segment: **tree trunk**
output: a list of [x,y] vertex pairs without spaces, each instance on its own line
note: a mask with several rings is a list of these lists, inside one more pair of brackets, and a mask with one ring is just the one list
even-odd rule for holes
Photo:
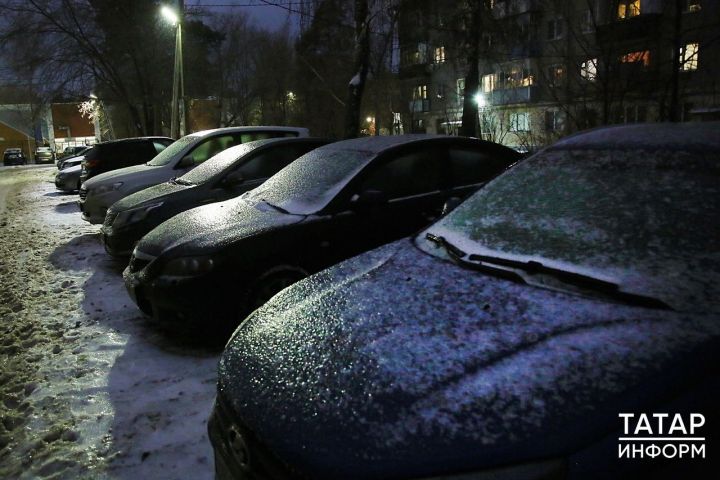
[[465,78],[465,89],[463,103],[463,107],[462,124],[458,133],[462,136],[477,136],[478,126],[478,106],[475,100],[475,94],[479,92],[479,72],[480,40],[482,0],[474,0],[469,3],[469,25],[470,27],[467,32],[466,45],[468,72]]
[[368,0],[355,0],[355,33],[354,70],[355,74],[348,86],[348,99],[346,103],[345,134],[344,138],[357,138],[360,127],[360,110],[366,81],[369,68],[370,54],[369,21],[369,13]]

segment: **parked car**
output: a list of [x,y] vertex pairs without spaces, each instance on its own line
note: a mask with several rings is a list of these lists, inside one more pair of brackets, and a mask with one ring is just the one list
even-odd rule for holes
[[99,143],[93,146],[89,151],[84,154],[84,158],[81,180],[83,182],[102,173],[147,163],[173,143],[172,139],[168,137],[136,137]]
[[62,157],[57,160],[56,163],[58,170],[62,170],[69,162],[74,162],[78,160],[78,158],[81,162],[84,157],[85,153],[87,153],[93,147],[83,147],[83,149],[78,151],[75,155]]
[[24,154],[21,148],[7,148],[4,152],[3,159],[3,163],[5,166],[14,165],[27,165],[27,159]]
[[82,160],[80,159],[76,162],[65,162],[66,168],[58,171],[55,177],[55,184],[57,189],[68,192],[78,191],[80,187],[81,183],[80,177],[82,169]]
[[70,157],[80,155],[84,151],[90,147],[83,145],[80,146],[71,146],[65,147],[61,155],[60,154],[60,159],[67,157]]
[[53,163],[55,160],[55,152],[49,147],[37,147],[34,153],[34,159],[36,164],[49,163]]
[[238,198],[186,211],[165,222],[140,240],[123,275],[130,295],[144,312],[159,320],[211,327],[211,318],[219,329],[235,326],[248,312],[291,283],[343,259],[417,231],[440,214],[445,202],[452,197],[464,197],[517,160],[519,154],[501,145],[468,138],[443,136],[410,135],[386,137],[372,137],[343,141],[321,147],[299,158],[258,187]]
[[[606,128],[570,137],[531,157],[492,181],[445,217],[417,235],[361,255],[289,287],[247,318],[230,339],[220,361],[217,400],[209,425],[218,479],[247,478],[384,479],[388,478],[501,479],[713,478],[710,460],[704,458],[618,458],[619,445],[651,446],[639,437],[664,437],[675,414],[682,414],[686,425],[673,431],[686,436],[691,412],[705,414],[705,427],[695,431],[695,437],[717,438],[720,423],[708,416],[720,402],[716,368],[720,361],[720,154],[720,122],[704,124],[638,125]],[[663,433],[652,416],[652,430],[635,430],[639,414],[668,413]],[[628,435],[621,413],[634,413]]]
[[233,127],[196,132],[181,138],[146,164],[125,168],[99,175],[85,182],[80,191],[80,206],[84,220],[94,224],[102,224],[108,208],[114,203],[130,194],[167,181],[175,177],[181,176],[221,151],[235,145],[261,139],[277,137],[308,137],[308,130],[304,128],[287,127],[261,126],[259,127]]
[[174,180],[145,189],[130,195],[113,204],[108,211],[101,232],[106,251],[113,256],[128,256],[140,238],[165,221],[179,213],[194,207],[235,197],[258,186],[268,178],[297,158],[312,150],[328,143],[328,140],[313,138],[275,138],[250,142],[224,150],[188,173]]

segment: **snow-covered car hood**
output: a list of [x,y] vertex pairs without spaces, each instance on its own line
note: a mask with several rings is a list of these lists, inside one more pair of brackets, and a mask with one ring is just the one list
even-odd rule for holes
[[659,400],[681,381],[672,368],[687,362],[692,364],[682,372],[707,372],[709,361],[697,359],[707,346],[717,364],[720,324],[716,315],[687,314],[622,305],[514,283],[471,271],[419,251],[407,238],[334,266],[283,291],[245,320],[228,344],[219,366],[219,399],[281,460],[315,478],[415,478],[567,455],[619,428],[618,412],[637,410]]
[[170,182],[167,182],[152,186],[134,193],[125,197],[118,201],[111,207],[113,211],[118,212],[137,207],[146,202],[161,201],[167,197],[182,191],[186,191],[191,186],[182,185]]
[[[164,180],[156,180],[155,177],[164,173],[166,176],[173,171],[167,169],[162,166],[151,166],[144,164],[122,168],[103,173],[89,179],[84,182],[84,186],[91,189],[103,184],[110,184],[118,182],[122,182],[131,184],[138,183],[157,183]],[[169,180],[169,177],[164,179]]]
[[137,246],[138,251],[155,256],[172,249],[179,255],[200,255],[219,250],[236,241],[273,229],[302,221],[306,217],[282,213],[262,203],[256,203],[240,198],[234,198],[229,200],[194,208],[181,213],[162,223],[141,239]]

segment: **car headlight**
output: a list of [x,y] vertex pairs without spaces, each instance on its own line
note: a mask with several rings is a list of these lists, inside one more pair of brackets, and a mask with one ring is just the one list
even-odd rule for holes
[[123,183],[124,182],[117,182],[110,185],[111,184],[102,185],[94,189],[93,189],[92,193],[96,195],[106,193],[110,191],[114,191],[118,190],[122,187]]
[[192,257],[181,257],[173,259],[166,263],[162,268],[161,275],[179,277],[187,277],[203,275],[211,271],[216,266],[216,260],[209,256],[194,256]]
[[118,227],[138,222],[144,219],[153,210],[162,206],[164,202],[158,202],[126,210],[120,211],[117,215],[115,219],[111,224],[114,227]]

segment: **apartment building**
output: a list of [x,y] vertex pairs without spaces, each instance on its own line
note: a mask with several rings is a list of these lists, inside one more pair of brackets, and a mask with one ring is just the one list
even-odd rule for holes
[[[412,131],[455,134],[462,118],[463,95],[472,94],[479,107],[478,135],[525,151],[534,150],[572,132],[604,124],[676,120],[682,121],[720,118],[720,14],[717,0],[496,0],[482,3],[481,20],[472,30],[468,25],[468,2],[417,2],[400,23],[401,75],[407,107],[402,116]],[[473,37],[480,46],[477,60],[481,77],[478,91],[466,92],[463,84],[469,65],[467,41]]]

